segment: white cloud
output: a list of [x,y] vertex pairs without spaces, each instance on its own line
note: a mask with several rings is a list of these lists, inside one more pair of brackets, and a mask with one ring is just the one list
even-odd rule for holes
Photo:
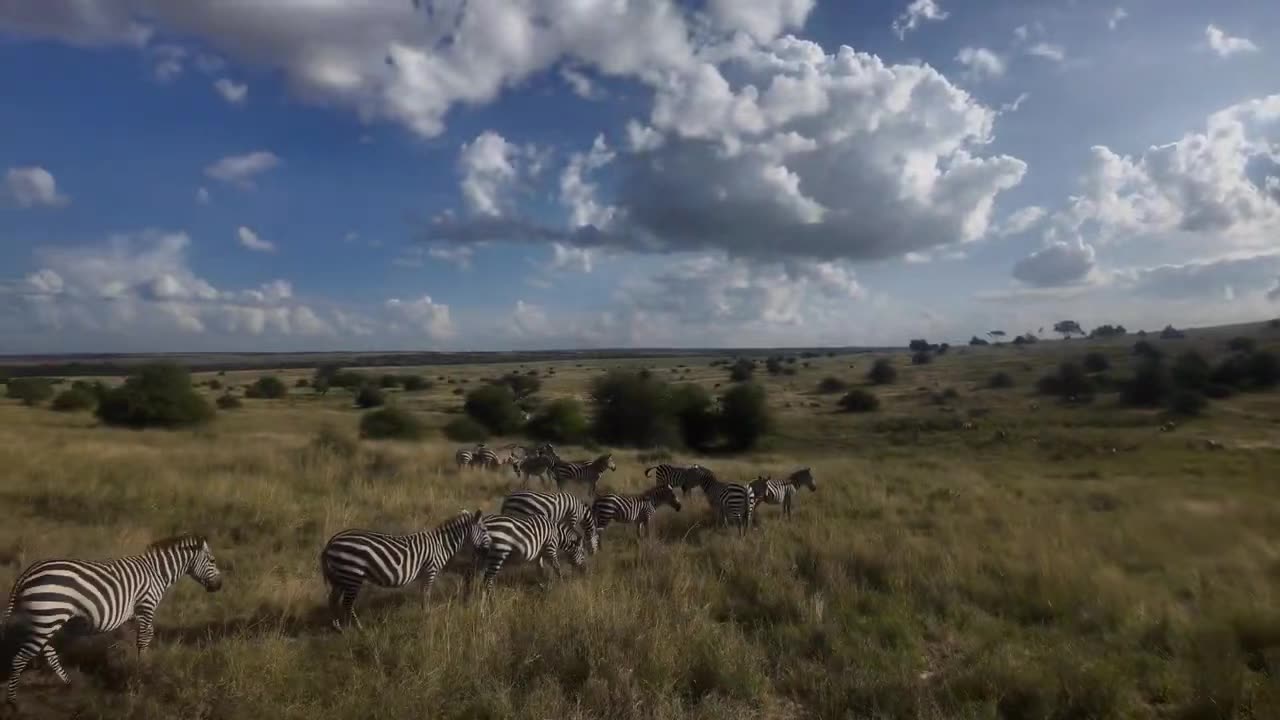
[[1002,104],[999,110],[1000,114],[1015,112],[1019,110],[1023,103],[1025,103],[1030,97],[1030,93],[1026,92],[1022,92],[1013,101]]
[[237,237],[241,245],[247,249],[257,252],[274,252],[276,249],[275,245],[269,241],[261,239],[252,229],[241,225],[237,230]]
[[1032,45],[1026,50],[1027,54],[1060,63],[1064,61],[1066,56],[1065,50],[1062,46],[1045,42],[1040,42]]
[[785,30],[801,28],[814,7],[816,0],[708,0],[708,10],[713,20],[720,28],[730,31],[742,31],[759,41],[767,41],[776,37]]
[[211,197],[209,191],[203,186],[197,189],[195,197],[196,197],[196,202],[201,205],[207,205],[211,203]]
[[152,71],[156,80],[163,84],[171,83],[179,77],[185,69],[183,64],[188,56],[188,52],[185,48],[175,45],[158,45],[149,48],[148,52],[153,63]]
[[248,94],[248,88],[247,84],[238,84],[227,78],[218,78],[213,85],[218,94],[228,103],[234,105],[241,105],[247,100]]
[[548,265],[548,269],[554,271],[564,271],[584,273],[590,273],[593,269],[593,253],[591,249],[573,247],[558,243],[552,243],[553,256]]
[[459,157],[459,170],[462,176],[462,193],[470,211],[477,214],[497,216],[502,214],[501,207],[507,201],[501,195],[516,182],[518,174],[517,166],[519,150],[500,135],[491,131],[485,131],[470,142],[462,145]]
[[1259,52],[1259,47],[1247,38],[1231,36],[1215,25],[1211,24],[1205,28],[1206,40],[1210,49],[1221,57],[1226,58],[1239,54]]
[[96,47],[116,45],[142,47],[154,33],[151,28],[135,20],[134,9],[127,3],[105,3],[68,0],[46,0],[42,2],[25,2],[21,0],[4,0],[0,5],[0,30],[57,40],[81,47]]
[[430,296],[425,295],[415,300],[405,301],[395,298],[388,300],[385,305],[388,312],[398,320],[392,326],[393,331],[402,330],[400,323],[407,325],[410,331],[423,334],[430,340],[438,340],[448,338],[455,334],[448,305],[435,303]]
[[572,228],[587,226],[606,228],[612,223],[615,208],[601,204],[597,197],[597,187],[586,178],[591,173],[597,171],[614,160],[616,156],[606,145],[603,136],[597,136],[589,152],[572,154],[560,177],[560,199],[569,212],[569,223]]
[[454,265],[461,270],[468,270],[472,267],[473,251],[470,246],[459,246],[453,247],[443,246],[429,248],[427,253],[431,258]]
[[900,39],[904,39],[906,33],[914,30],[926,21],[941,21],[948,18],[949,13],[943,10],[935,0],[912,0],[902,13],[893,21],[892,28]]
[[967,67],[968,74],[973,78],[998,77],[1004,75],[1006,67],[1003,59],[996,53],[986,48],[962,47],[956,57],[956,61]]
[[259,150],[240,155],[225,156],[204,169],[205,174],[209,177],[245,188],[253,187],[254,177],[277,167],[281,164],[280,158],[270,151]]
[[1037,287],[1052,287],[1078,283],[1086,280],[1095,267],[1095,250],[1078,238],[1074,242],[1056,241],[1020,260],[1015,265],[1013,271],[1014,277],[1029,285]]
[[1122,7],[1116,7],[1108,17],[1107,23],[1109,30],[1116,30],[1120,22],[1121,22],[1129,17],[1129,13]]
[[552,333],[552,325],[545,311],[542,307],[518,299],[512,312],[510,322],[511,331],[516,335],[521,337],[544,338]]
[[70,201],[69,197],[59,192],[54,176],[45,168],[37,166],[9,168],[5,173],[3,195],[21,208],[30,208],[39,206],[58,207],[67,205]]
[[587,99],[598,99],[604,96],[603,90],[597,88],[590,77],[581,70],[567,66],[560,69],[560,76],[578,96]]

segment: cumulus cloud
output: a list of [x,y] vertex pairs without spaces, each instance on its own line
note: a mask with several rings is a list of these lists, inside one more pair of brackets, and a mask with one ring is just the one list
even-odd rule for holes
[[760,41],[766,41],[775,38],[785,30],[801,28],[815,5],[815,0],[756,0],[748,2],[741,0],[708,0],[708,10],[716,25],[728,31],[742,31]]
[[273,252],[277,249],[272,242],[262,239],[251,229],[245,226],[240,226],[237,230],[237,237],[240,244],[247,249],[257,252]]
[[232,155],[221,158],[205,168],[205,174],[209,177],[245,188],[253,187],[255,177],[281,165],[281,159],[270,151],[260,150],[238,155]]
[[98,47],[116,45],[142,47],[153,34],[152,29],[135,20],[134,9],[128,3],[88,2],[81,0],[47,0],[33,3],[20,0],[0,0],[0,29],[15,33],[56,40],[80,47]]
[[1109,30],[1115,31],[1121,22],[1129,17],[1129,13],[1122,7],[1116,7],[1108,17],[1107,23]]
[[1280,253],[1271,252],[1254,255],[1244,255],[1191,263],[1169,264],[1123,271],[1117,274],[1116,281],[1135,294],[1160,298],[1180,299],[1222,296],[1233,300],[1238,296],[1266,291],[1280,273]]
[[184,71],[184,64],[189,54],[185,48],[175,45],[158,45],[148,49],[152,64],[153,77],[160,83],[165,84],[172,82],[178,78]]
[[949,18],[949,13],[943,10],[936,0],[912,0],[902,13],[893,21],[892,28],[900,39],[904,39],[906,33],[916,29],[925,21],[941,21]]
[[1066,57],[1065,49],[1062,46],[1046,42],[1039,42],[1030,46],[1026,49],[1027,54],[1060,63],[1064,61]]
[[1027,206],[1016,211],[1009,215],[998,227],[997,234],[1001,236],[1012,236],[1024,233],[1032,229],[1043,221],[1048,214],[1045,208],[1038,206]]
[[247,100],[248,92],[248,88],[247,84],[238,84],[227,78],[218,78],[213,85],[218,94],[228,103],[234,105],[241,105]]
[[1209,48],[1220,57],[1225,58],[1240,54],[1254,53],[1259,51],[1259,47],[1247,38],[1231,36],[1215,25],[1210,23],[1205,30],[1205,35]]
[[593,265],[593,252],[589,249],[579,248],[558,243],[552,243],[553,256],[548,265],[548,269],[555,271],[568,271],[584,273],[592,273]]
[[3,195],[18,206],[24,208],[30,208],[40,206],[57,207],[69,204],[70,198],[59,192],[54,176],[45,168],[37,166],[8,168],[4,178]]
[[515,335],[527,338],[544,338],[552,334],[553,328],[545,310],[540,306],[526,302],[522,299],[517,301],[512,311],[510,321],[510,328]]
[[598,99],[603,96],[603,91],[597,88],[595,84],[589,76],[581,70],[567,66],[560,69],[560,77],[567,83],[576,95],[585,99]]
[[962,47],[955,60],[965,66],[970,77],[977,79],[1002,76],[1005,72],[1005,64],[1002,58],[994,52],[986,48]]
[[1085,280],[1095,267],[1095,249],[1078,239],[1074,242],[1056,241],[1020,260],[1015,265],[1013,271],[1014,277],[1029,285],[1037,287],[1048,287],[1072,284]]
[[471,246],[461,246],[453,247],[446,246],[442,247],[433,247],[428,249],[427,254],[434,259],[455,265],[459,270],[467,270],[471,268],[472,264],[473,252]]
[[407,328],[411,332],[424,335],[431,340],[439,340],[451,337],[454,333],[448,305],[434,302],[430,296],[425,295],[415,300],[402,300],[394,297],[385,303],[386,309],[393,317],[392,331],[402,331]]
[[484,216],[500,216],[512,200],[507,196],[518,181],[523,171],[521,165],[525,158],[535,154],[537,149],[520,147],[509,142],[496,132],[485,131],[469,142],[463,144],[460,151],[458,165],[462,177],[461,189],[464,200],[470,212]]

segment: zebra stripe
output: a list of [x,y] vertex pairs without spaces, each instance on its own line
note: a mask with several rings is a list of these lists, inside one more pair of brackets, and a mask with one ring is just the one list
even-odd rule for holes
[[552,469],[555,463],[553,459],[544,455],[528,455],[512,463],[512,468],[517,477],[522,478],[522,485],[527,485],[530,477],[535,476],[539,477],[544,485],[550,482],[552,475]]
[[464,511],[433,529],[405,535],[394,535],[359,529],[348,529],[335,534],[326,544],[320,555],[322,574],[330,590],[328,602],[334,628],[341,631],[344,625],[354,623],[357,628],[362,627],[354,611],[354,605],[361,587],[366,582],[389,588],[403,587],[419,577],[422,582],[422,601],[425,605],[435,578],[466,543],[474,546],[484,543],[479,531],[480,510],[473,513]]
[[681,505],[672,488],[666,484],[650,489],[639,495],[629,495],[609,494],[598,497],[593,503],[591,508],[598,531],[602,534],[605,528],[613,521],[635,524],[637,537],[649,534],[649,523],[658,506],[665,504],[680,512]]
[[691,489],[700,486],[704,475],[710,472],[707,468],[697,464],[686,466],[679,466],[666,463],[646,468],[644,476],[649,477],[651,472],[654,472],[655,487],[668,486],[681,489],[683,495],[687,496]]
[[769,476],[761,476],[751,483],[751,490],[757,502],[761,501],[772,505],[781,504],[784,517],[790,517],[794,497],[798,492],[798,487],[808,487],[811,492],[816,492],[816,483],[810,468],[806,467],[792,473],[784,480],[774,480]]
[[183,575],[190,576],[212,593],[221,588],[222,578],[206,539],[196,535],[181,535],[152,543],[142,554],[104,562],[67,559],[40,561],[28,567],[15,581],[4,617],[6,645],[15,649],[9,670],[6,703],[15,704],[19,677],[32,659],[42,654],[62,682],[70,682],[49,640],[70,621],[82,632],[100,633],[113,631],[132,618],[138,623],[136,644],[139,655],[150,645],[154,633],[153,618],[164,593]]
[[490,448],[483,446],[479,446],[473,450],[472,465],[481,467],[487,469],[493,469],[499,466],[499,460],[496,452]]
[[605,470],[616,471],[616,467],[610,454],[605,454],[589,462],[571,462],[557,461],[553,466],[552,471],[558,487],[562,489],[566,483],[571,481],[587,484],[594,496],[600,476]]
[[701,486],[706,496],[718,526],[723,525],[727,526],[731,520],[737,524],[740,534],[745,534],[752,519],[756,498],[750,486],[734,483],[724,483],[717,480],[709,471],[701,476]]
[[570,493],[547,493],[525,490],[511,492],[504,500],[499,511],[506,515],[545,516],[558,523],[567,525],[581,531],[582,535],[587,541],[587,551],[594,554],[599,544],[599,535],[594,516],[589,507]]
[[471,450],[463,448],[465,449],[458,449],[455,454],[455,461],[459,469],[470,466],[473,460],[473,454]]
[[[563,553],[576,568],[585,565],[585,554],[579,533],[572,528],[541,515],[529,516],[501,515],[485,515],[480,522],[485,538],[483,545],[477,548],[476,564],[484,566],[483,591],[485,595],[492,591],[498,573],[508,562],[521,563],[536,561],[545,574],[547,562],[553,568],[558,579],[564,576],[558,559]],[[467,576],[468,591],[473,573]]]

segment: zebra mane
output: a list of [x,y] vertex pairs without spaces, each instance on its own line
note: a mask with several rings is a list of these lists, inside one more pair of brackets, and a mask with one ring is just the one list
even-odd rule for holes
[[207,542],[207,538],[203,534],[189,533],[179,534],[154,541],[147,546],[147,551],[157,551],[173,549],[195,549],[204,546]]

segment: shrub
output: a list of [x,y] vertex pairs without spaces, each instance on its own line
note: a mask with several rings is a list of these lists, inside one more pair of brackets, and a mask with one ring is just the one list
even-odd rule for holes
[[692,449],[702,449],[714,442],[717,432],[717,421],[710,394],[701,386],[693,384],[681,384],[671,389],[671,409],[679,428],[681,438],[686,446]]
[[72,388],[63,391],[54,397],[51,408],[56,411],[67,412],[84,411],[93,409],[97,403],[97,398],[89,391],[77,388]]
[[509,373],[494,381],[495,384],[508,387],[516,399],[524,398],[533,394],[541,389],[541,380],[534,375]]
[[359,451],[359,445],[356,439],[347,433],[330,424],[325,423],[317,432],[309,444],[309,449],[316,452],[324,453],[344,458],[351,458],[357,455]]
[[732,449],[739,450],[746,450],[755,446],[759,438],[770,430],[772,423],[767,407],[765,390],[760,385],[745,383],[732,388],[722,397],[719,417],[721,431]]
[[1257,342],[1252,338],[1241,336],[1231,339],[1227,344],[1228,349],[1233,352],[1249,354],[1255,351],[1257,347]]
[[767,359],[766,364],[766,370],[771,375],[777,375],[781,374],[784,368],[783,361],[781,357],[774,356]]
[[460,396],[465,394],[465,390],[462,388],[455,388],[450,392],[456,396]]
[[1138,365],[1131,379],[1124,384],[1122,391],[1122,400],[1131,405],[1151,407],[1163,404],[1171,390],[1172,384],[1168,374],[1162,363],[1156,360],[1145,360]]
[[1001,371],[995,373],[988,379],[987,386],[992,389],[1004,389],[1013,387],[1015,384],[1014,378],[1007,372]]
[[222,383],[216,379],[211,379],[206,383],[207,387],[213,390],[218,390],[222,388]]
[[1102,372],[1110,368],[1110,362],[1106,355],[1098,352],[1090,352],[1084,358],[1083,363],[1085,370],[1091,373],[1095,373]]
[[365,385],[357,391],[354,401],[357,407],[366,409],[383,406],[385,403],[385,395],[381,389],[372,385]]
[[739,383],[750,381],[753,376],[755,367],[753,362],[747,359],[743,358],[736,361],[730,368],[730,381]]
[[1134,354],[1149,359],[1159,359],[1163,354],[1150,341],[1140,340],[1133,345]]
[[402,387],[407,392],[418,392],[427,390],[432,387],[432,383],[424,377],[415,375],[410,375],[402,378]]
[[462,416],[452,420],[444,426],[443,431],[446,437],[456,442],[481,442],[488,439],[489,433],[485,427],[471,417]]
[[310,387],[310,381],[306,378],[299,378],[295,383],[295,388],[306,388]]
[[969,346],[986,346],[990,344],[986,339],[980,338],[974,335],[969,342]]
[[40,378],[12,378],[7,382],[6,397],[21,400],[26,406],[34,406],[49,400],[54,394],[53,385],[48,379]]
[[359,429],[361,438],[375,439],[418,440],[424,436],[425,430],[420,420],[410,411],[394,406],[390,406],[368,412],[361,418]]
[[242,407],[242,401],[233,395],[227,393],[218,397],[216,401],[217,407],[224,410],[236,409]]
[[581,404],[574,399],[557,399],[546,404],[531,419],[527,425],[526,432],[532,439],[557,443],[579,443],[587,436],[588,424],[584,416]]
[[824,394],[832,394],[841,392],[847,389],[847,383],[838,378],[829,376],[821,380],[817,386],[817,392]]
[[1170,376],[1175,385],[1181,388],[1193,390],[1200,390],[1210,384],[1213,372],[1209,363],[1197,351],[1187,351],[1177,355],[1170,368]]
[[931,363],[933,359],[933,355],[927,351],[921,351],[913,354],[911,360],[912,364],[917,365],[922,365]]
[[484,426],[489,432],[500,435],[512,434],[519,429],[523,421],[522,412],[515,402],[515,396],[510,386],[503,384],[490,384],[479,387],[467,394],[463,407],[466,414]]
[[340,370],[331,376],[328,381],[328,386],[343,388],[354,390],[369,384],[369,380],[364,374],[349,370]]
[[881,358],[876,360],[868,374],[868,378],[871,383],[878,385],[892,384],[897,379],[897,373],[891,362],[886,358]]
[[1066,397],[1077,396],[1086,396],[1092,393],[1095,385],[1081,367],[1072,361],[1061,364],[1056,372],[1041,378],[1037,384],[1038,391],[1042,394]]
[[913,352],[926,352],[930,350],[932,346],[926,339],[913,339],[909,341],[908,349]]
[[673,416],[669,387],[661,380],[622,370],[613,370],[593,380],[590,393],[594,414],[592,433],[596,440],[604,444],[646,447],[670,445],[676,434],[676,423]]
[[205,399],[192,388],[189,371],[175,364],[160,363],[142,366],[120,386],[108,391],[100,401],[96,413],[104,424],[136,428],[153,427],[172,428],[198,425],[211,420],[214,414],[213,409]]
[[286,385],[277,377],[273,376],[264,376],[256,381],[246,389],[246,397],[252,398],[273,399],[278,399],[286,397],[288,392]]
[[1225,399],[1231,397],[1235,391],[1231,386],[1213,383],[1204,386],[1201,391],[1206,397],[1213,399]]
[[1205,397],[1199,393],[1189,390],[1177,390],[1172,396],[1169,402],[1170,410],[1177,414],[1187,416],[1199,416],[1207,404]]
[[1280,360],[1272,352],[1259,351],[1251,354],[1248,359],[1247,364],[1248,375],[1254,386],[1260,388],[1270,388],[1280,383]]
[[874,394],[868,391],[861,389],[854,389],[847,393],[840,399],[839,404],[841,408],[848,412],[873,412],[879,409],[880,405],[879,398]]
[[401,378],[395,375],[389,374],[383,374],[378,381],[378,385],[380,388],[387,389],[398,388],[401,384]]

